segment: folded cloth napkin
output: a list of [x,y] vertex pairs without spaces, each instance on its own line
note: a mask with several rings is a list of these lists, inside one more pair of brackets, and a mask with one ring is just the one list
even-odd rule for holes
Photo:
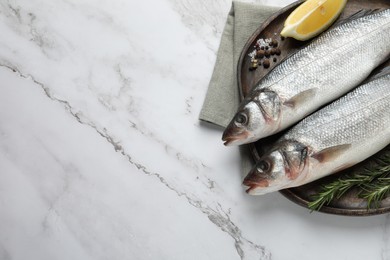
[[[203,106],[200,113],[199,119],[219,126],[226,127],[236,112],[240,101],[239,92],[236,75],[237,69],[237,65],[240,54],[247,40],[262,23],[272,14],[280,8],[265,6],[256,4],[237,2],[233,2],[225,25],[220,44],[215,65]],[[240,147],[242,163],[242,171],[245,175],[249,171],[253,164],[252,158],[246,145]]]

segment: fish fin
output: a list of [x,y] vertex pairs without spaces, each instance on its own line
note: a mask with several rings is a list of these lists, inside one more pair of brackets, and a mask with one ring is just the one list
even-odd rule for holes
[[285,105],[289,107],[294,108],[297,104],[302,103],[311,98],[314,97],[317,91],[317,89],[316,88],[312,88],[304,91],[298,94],[297,94],[288,100],[284,102],[284,106]]
[[344,164],[343,164],[335,169],[334,171],[337,172],[339,172],[349,168],[355,165],[357,163],[346,163]]
[[320,151],[312,155],[311,156],[321,163],[323,163],[331,161],[331,160],[336,158],[341,154],[347,150],[351,147],[351,144],[342,144],[344,145],[339,145],[327,148]]

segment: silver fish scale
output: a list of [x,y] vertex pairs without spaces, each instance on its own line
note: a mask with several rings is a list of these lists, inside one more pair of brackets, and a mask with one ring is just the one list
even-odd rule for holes
[[[268,88],[278,93],[282,100],[288,99],[306,90],[314,88],[318,91],[316,94],[309,102],[305,103],[305,112],[303,114],[312,112],[316,108],[338,97],[357,85],[368,76],[372,69],[382,62],[390,53],[390,9],[382,11],[343,23],[323,34],[310,44],[286,60],[265,76],[256,88]],[[301,117],[302,113],[298,112],[296,117]]]
[[[289,140],[295,140],[300,142],[313,148],[313,150],[318,151],[334,146],[345,144],[355,144],[366,143],[376,138],[381,138],[385,137],[390,140],[390,115],[389,111],[390,103],[390,74],[388,74],[361,86],[328,106],[306,118],[299,123],[289,131],[284,136],[280,141]],[[382,140],[385,144],[387,140]]]

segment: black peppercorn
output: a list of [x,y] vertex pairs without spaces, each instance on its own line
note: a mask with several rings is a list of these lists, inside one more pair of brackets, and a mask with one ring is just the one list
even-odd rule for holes
[[263,58],[265,54],[265,51],[263,50],[258,50],[256,53],[256,58]]
[[263,67],[265,68],[269,68],[270,66],[270,61],[267,59],[266,58],[263,62]]

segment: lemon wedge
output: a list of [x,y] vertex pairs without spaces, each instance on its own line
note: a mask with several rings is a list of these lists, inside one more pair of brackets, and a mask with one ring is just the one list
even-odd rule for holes
[[345,7],[347,0],[307,0],[293,11],[288,17],[285,22],[283,30],[281,31],[281,35],[285,37],[291,37],[302,41],[307,40],[319,34],[327,29],[337,18]]

